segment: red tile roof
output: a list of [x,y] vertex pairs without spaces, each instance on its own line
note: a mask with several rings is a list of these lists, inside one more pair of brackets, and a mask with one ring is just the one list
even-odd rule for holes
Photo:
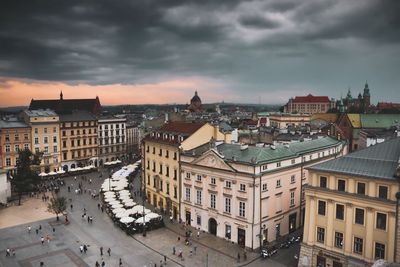
[[309,103],[326,102],[330,102],[329,97],[327,96],[314,96],[310,94],[306,96],[296,96],[293,101],[295,103]]
[[192,134],[202,127],[205,123],[200,123],[182,122],[168,122],[161,127],[158,132],[168,132],[177,133],[188,134]]

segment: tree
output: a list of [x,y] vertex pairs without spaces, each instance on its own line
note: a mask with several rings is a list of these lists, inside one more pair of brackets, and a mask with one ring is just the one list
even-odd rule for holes
[[41,160],[40,154],[34,154],[28,149],[20,150],[15,173],[11,180],[11,182],[13,189],[18,195],[18,201],[19,199],[18,205],[21,205],[21,198],[24,193],[28,193],[33,191],[38,183],[40,183],[40,178],[36,172],[35,166],[39,165]]
[[48,211],[57,215],[56,216],[57,222],[59,219],[59,214],[63,214],[66,211],[67,207],[67,201],[65,197],[54,197],[54,195],[52,199],[51,197],[50,203],[48,205]]

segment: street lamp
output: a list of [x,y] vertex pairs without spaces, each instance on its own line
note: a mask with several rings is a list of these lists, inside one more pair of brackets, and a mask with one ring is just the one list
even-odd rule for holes
[[110,174],[109,179],[108,183],[109,181],[109,191],[111,191],[111,181],[112,177]]

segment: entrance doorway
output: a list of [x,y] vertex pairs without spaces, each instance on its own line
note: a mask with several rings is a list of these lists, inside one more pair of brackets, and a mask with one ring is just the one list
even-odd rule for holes
[[326,258],[321,256],[317,256],[317,267],[325,267],[326,265]]
[[296,230],[296,220],[297,214],[296,212],[294,213],[289,215],[289,233],[291,233]]
[[217,233],[217,223],[215,219],[214,218],[210,218],[208,224],[209,222],[208,229],[209,233],[213,235],[216,235]]
[[173,216],[174,220],[177,220],[177,216],[178,212],[177,207],[174,206],[173,209]]
[[191,225],[191,212],[190,211],[186,211],[186,215],[185,213],[186,217],[185,215],[185,220],[188,225]]
[[245,246],[245,237],[246,233],[244,229],[238,228],[238,244],[239,246],[244,248]]
[[157,196],[155,195],[153,195],[153,206],[156,207],[157,207]]

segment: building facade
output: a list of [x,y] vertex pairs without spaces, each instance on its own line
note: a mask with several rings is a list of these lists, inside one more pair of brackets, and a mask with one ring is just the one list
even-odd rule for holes
[[31,142],[32,152],[37,153],[42,153],[42,159],[40,165],[40,171],[48,173],[58,171],[61,164],[60,141],[60,128],[59,117],[53,110],[26,110],[21,113],[21,115],[26,124],[30,125],[32,140]]
[[296,143],[289,146],[253,147],[245,145],[220,143],[206,144],[181,154],[182,181],[181,204],[181,216],[188,224],[217,236],[251,249],[256,249],[282,237],[294,231],[303,224],[304,216],[303,186],[307,183],[307,173],[304,167],[339,156],[346,152],[345,143],[329,137],[325,137],[317,140]]
[[297,96],[294,98],[290,98],[288,102],[284,107],[284,113],[306,113],[310,114],[319,113],[326,113],[328,110],[336,107],[336,102],[332,99],[331,101],[328,96],[314,96],[310,94],[306,96]]
[[213,138],[219,140],[230,142],[231,137],[229,133],[219,133],[218,128],[207,124],[200,123],[174,122],[167,123],[158,130],[151,133],[142,140],[142,190],[145,191],[147,201],[154,206],[171,214],[174,219],[178,219],[180,214],[180,201],[181,171],[179,163],[181,152],[195,147],[208,142]]
[[16,166],[19,155],[19,151],[22,149],[31,149],[31,128],[26,123],[19,121],[15,118],[9,118],[5,120],[0,120],[0,169],[4,169],[8,172],[12,173]]
[[383,259],[389,262],[399,261],[400,252],[396,251],[399,247],[399,241],[398,220],[396,220],[399,187],[400,169],[399,161],[400,155],[400,138],[396,138],[347,155],[341,158],[325,162],[308,168],[309,172],[309,184],[305,189],[306,205],[306,215],[303,241],[301,248],[299,266],[369,266],[379,259]]
[[72,168],[80,167],[90,165],[98,166],[98,142],[97,130],[98,126],[96,117],[93,114],[86,111],[74,111],[70,114],[63,114],[59,116],[60,118],[61,146],[62,168],[66,171]]
[[281,113],[279,114],[271,114],[269,117],[270,126],[280,129],[285,129],[289,127],[303,126],[310,125],[310,122],[311,116],[306,114],[295,114]]
[[140,153],[140,149],[141,137],[139,125],[135,124],[131,124],[127,123],[126,128],[126,139],[127,155],[130,160],[134,155],[138,155]]
[[100,166],[107,162],[117,160],[124,160],[126,157],[126,118],[120,118],[108,116],[109,117],[98,117],[98,133],[99,155],[99,160]]

